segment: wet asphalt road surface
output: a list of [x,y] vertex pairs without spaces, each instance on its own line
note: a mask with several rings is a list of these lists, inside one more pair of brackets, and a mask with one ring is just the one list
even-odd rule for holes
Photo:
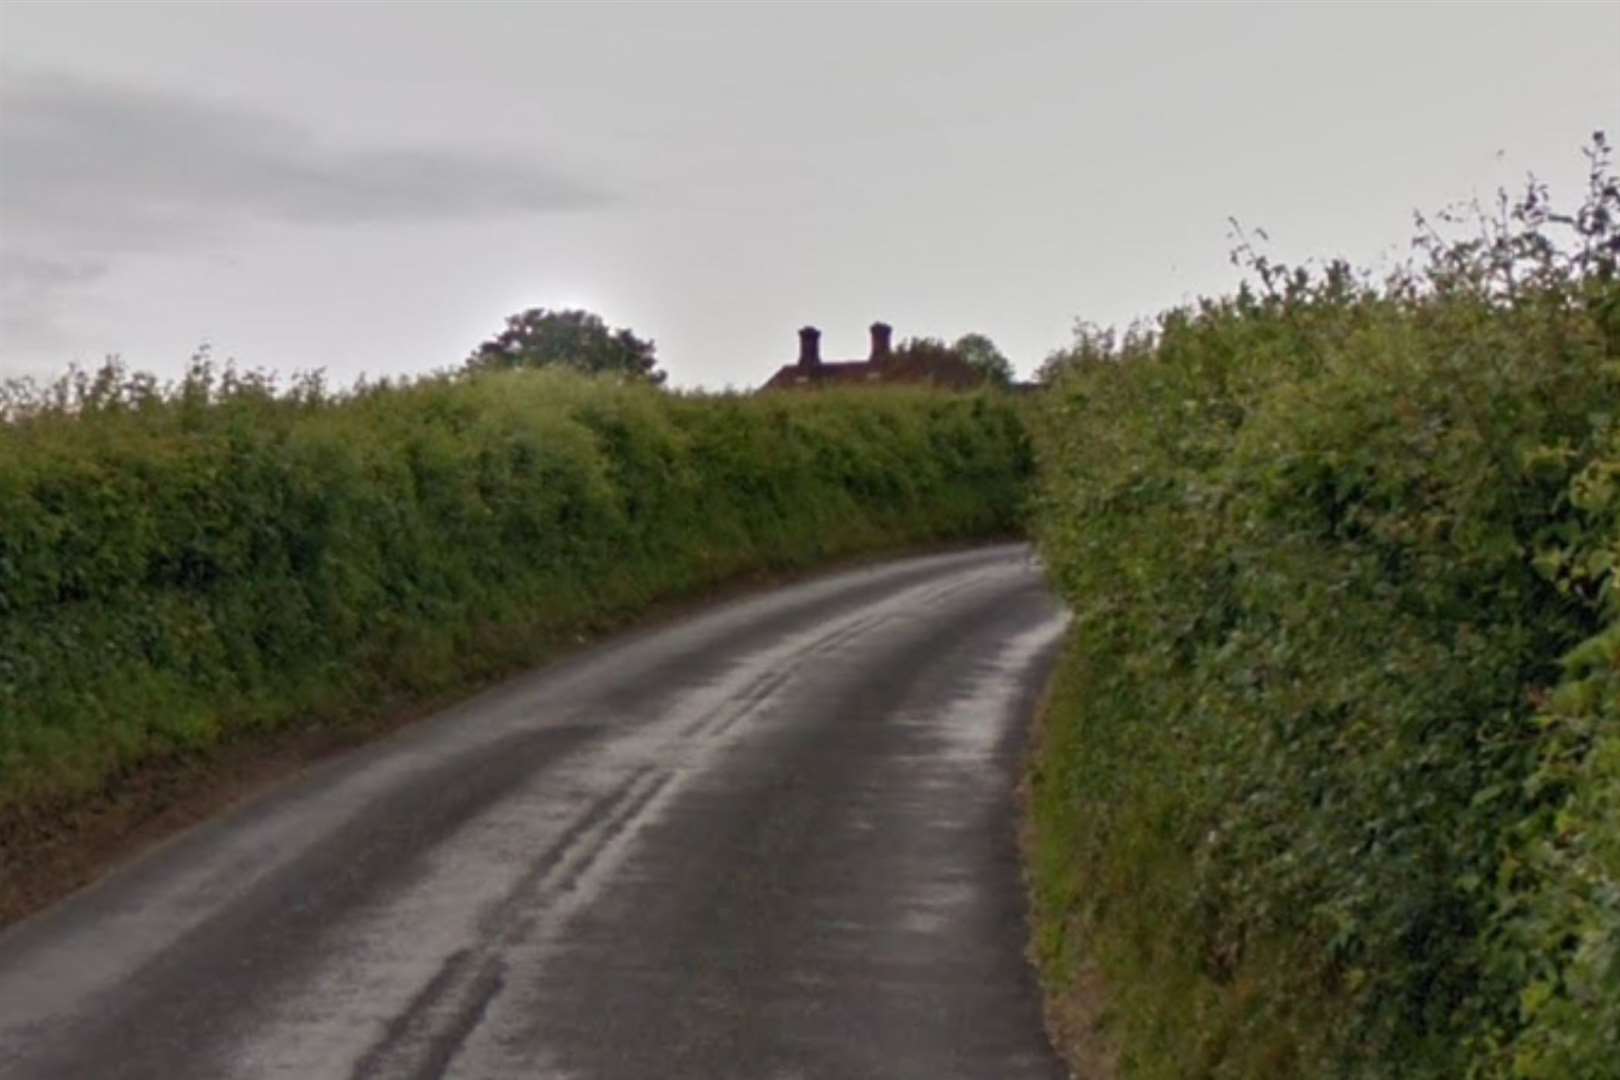
[[869,1080],[1056,1080],[1064,1075],[1042,1033],[1036,984],[1023,956],[1026,933],[1015,843],[1014,787],[1026,727],[1064,624],[1024,546],[1013,545],[883,563],[726,603],[523,676],[377,743],[332,760],[173,840],[50,910],[0,933],[0,1078],[533,1078],[537,1080]]

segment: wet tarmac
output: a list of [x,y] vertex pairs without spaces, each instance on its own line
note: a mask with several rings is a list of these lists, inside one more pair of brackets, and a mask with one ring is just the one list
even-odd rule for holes
[[0,1078],[533,1078],[537,1080],[1059,1080],[1064,1074],[1044,1037],[1034,977],[1023,957],[1026,931],[1015,840],[1014,790],[1025,731],[1065,624],[1025,546],[1009,545],[869,566],[716,606],[513,680],[384,740],[332,760],[169,842],[61,904],[0,934]]

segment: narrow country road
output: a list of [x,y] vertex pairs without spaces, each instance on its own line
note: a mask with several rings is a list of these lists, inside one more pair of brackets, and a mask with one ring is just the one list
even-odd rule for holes
[[330,761],[156,850],[53,909],[0,933],[0,1078],[535,1078],[539,1080],[1054,1080],[1064,1075],[1043,1036],[1035,981],[1023,957],[1025,926],[1015,844],[1014,784],[1026,726],[1064,624],[1025,546],[1010,545],[869,566],[716,606],[513,680],[380,742]]

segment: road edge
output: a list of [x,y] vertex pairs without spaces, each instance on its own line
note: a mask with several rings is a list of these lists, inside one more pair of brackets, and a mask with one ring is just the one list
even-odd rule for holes
[[[1063,925],[1068,916],[1042,901],[1034,868],[1040,838],[1034,807],[1034,788],[1039,779],[1049,715],[1054,693],[1063,671],[1061,654],[1039,695],[1028,728],[1025,761],[1016,790],[1018,848],[1028,922],[1026,958],[1036,974],[1047,1037],[1075,1080],[1117,1080],[1121,1076],[1120,1049],[1106,1031],[1107,995],[1102,976],[1093,966],[1080,970],[1062,983],[1052,977],[1051,966],[1043,962],[1041,941],[1074,932]],[[1060,649],[1066,651],[1069,646],[1067,635]],[[1073,635],[1077,629],[1072,623],[1066,634]]]

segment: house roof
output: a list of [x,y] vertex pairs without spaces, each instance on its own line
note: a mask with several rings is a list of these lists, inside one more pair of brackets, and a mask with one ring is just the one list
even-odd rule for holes
[[764,385],[763,389],[773,389],[882,384],[925,384],[954,389],[974,389],[986,382],[984,374],[962,361],[939,358],[909,358],[897,355],[883,361],[824,362],[811,366],[796,364],[783,365]]
[[985,374],[957,356],[888,351],[888,326],[875,324],[873,356],[865,360],[821,361],[815,350],[815,341],[820,335],[812,328],[805,328],[811,335],[808,357],[802,344],[800,362],[782,366],[761,389],[804,389],[828,386],[903,384],[920,384],[960,390],[976,389],[987,381]]

